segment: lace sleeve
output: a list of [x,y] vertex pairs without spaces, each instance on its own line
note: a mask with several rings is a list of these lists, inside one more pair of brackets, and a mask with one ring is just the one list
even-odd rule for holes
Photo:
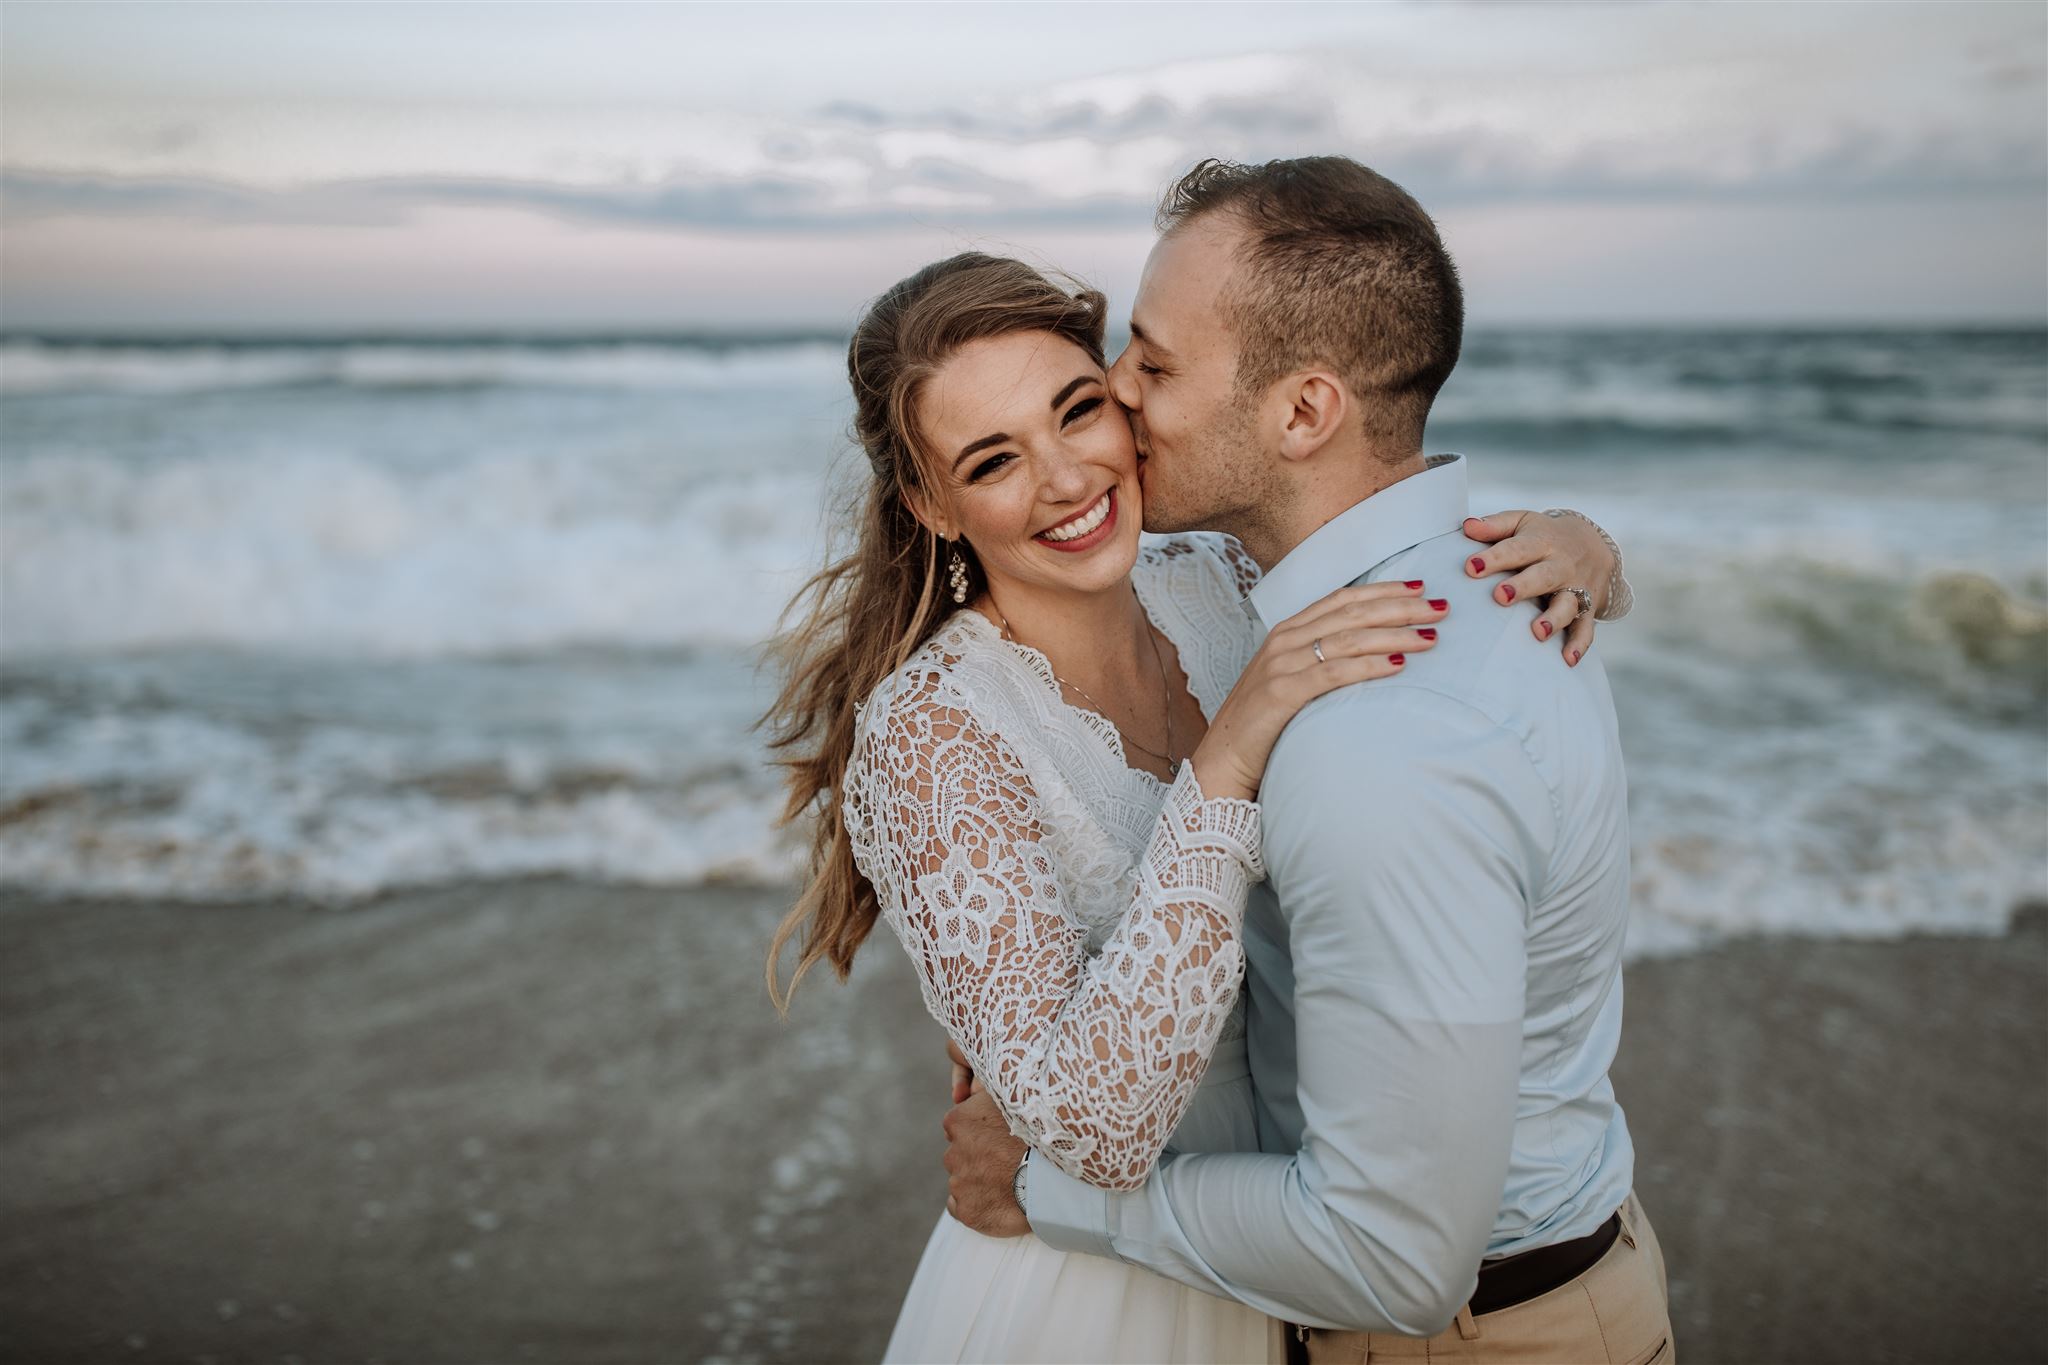
[[1086,955],[1083,928],[1063,910],[1061,881],[1045,840],[1040,799],[1016,754],[928,678],[894,701],[857,745],[846,783],[844,812],[855,861],[875,888],[881,913],[914,961],[927,1007],[963,1051],[1013,1129],[1063,1170],[1093,1185],[1127,1190],[1141,1186],[1198,1085],[1242,979],[1243,959],[1238,937],[1249,883],[1263,875],[1257,806],[1244,800],[1204,800],[1190,764],[1182,765],[1140,865],[1133,904],[1099,956]]

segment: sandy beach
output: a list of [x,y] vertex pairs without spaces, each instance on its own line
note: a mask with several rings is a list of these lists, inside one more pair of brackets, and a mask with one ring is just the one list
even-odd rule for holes
[[[946,1068],[899,951],[879,942],[846,987],[814,978],[785,1024],[762,997],[758,953],[787,893],[760,890],[658,891],[536,879],[400,894],[360,907],[0,900],[7,1103],[0,1119],[0,1357],[10,1361],[603,1362],[872,1360],[944,1196],[938,1153]],[[1631,967],[1618,1087],[1641,1152],[1638,1188],[1668,1254],[1681,1356],[1692,1362],[2042,1360],[2048,1351],[2048,918],[2035,908],[2007,936],[1870,943],[1771,938]]]

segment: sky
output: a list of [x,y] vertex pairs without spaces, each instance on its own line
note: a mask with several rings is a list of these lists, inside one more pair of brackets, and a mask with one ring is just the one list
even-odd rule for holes
[[0,7],[0,328],[59,332],[846,329],[864,302],[925,261],[973,246],[1072,271],[1127,304],[1143,263],[1159,190],[1198,159],[1345,153],[1400,181],[1434,213],[1463,272],[1474,323],[2045,321],[2048,316],[2048,7],[2037,3],[1833,4],[880,5],[92,4],[10,2]]

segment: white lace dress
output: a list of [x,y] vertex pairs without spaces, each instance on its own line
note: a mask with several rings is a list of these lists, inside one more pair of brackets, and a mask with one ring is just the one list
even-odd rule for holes
[[[1204,798],[1187,763],[1169,784],[1127,764],[1119,734],[1104,718],[1065,701],[1042,653],[1007,642],[984,616],[963,609],[860,706],[844,806],[855,861],[876,889],[882,915],[914,961],[927,1007],[968,1057],[1013,1131],[1064,1170],[1097,1186],[1140,1186],[1170,1137],[1176,1150],[1255,1149],[1245,1064],[1239,932],[1249,885],[1263,876],[1256,805]],[[1281,1325],[1263,1314],[1116,1261],[1057,1251],[1033,1237],[989,1239],[942,1213],[907,1294],[885,1357],[889,1361],[1282,1361]],[[1257,568],[1226,538],[1196,533],[1142,549],[1132,575],[1146,612],[1176,648],[1197,703],[1211,717],[1252,652],[1252,631],[1239,603]]]

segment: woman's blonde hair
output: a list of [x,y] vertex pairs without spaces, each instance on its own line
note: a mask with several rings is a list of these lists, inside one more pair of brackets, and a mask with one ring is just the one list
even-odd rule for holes
[[[927,266],[889,289],[864,313],[848,349],[848,372],[855,400],[854,433],[873,473],[859,495],[857,539],[851,551],[809,579],[783,613],[801,620],[770,643],[770,656],[783,672],[779,695],[761,720],[788,788],[781,824],[812,816],[808,882],[770,944],[765,972],[770,997],[783,1012],[803,975],[822,958],[844,979],[879,913],[873,888],[855,866],[842,812],[841,789],[854,746],[854,706],[923,644],[956,607],[940,590],[943,541],[911,511],[912,495],[933,485],[937,461],[918,428],[918,403],[926,383],[953,354],[970,342],[1022,332],[1045,332],[1070,340],[1102,365],[1106,303],[1099,291],[1065,286],[1023,262],[969,251]],[[801,935],[798,961],[786,988],[779,980],[779,962],[787,943]],[[953,544],[967,563],[970,594],[984,582],[973,552],[963,541]]]

